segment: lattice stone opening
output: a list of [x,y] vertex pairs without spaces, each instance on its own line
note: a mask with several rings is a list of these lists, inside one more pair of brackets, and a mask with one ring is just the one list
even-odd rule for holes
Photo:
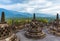
[[12,35],[12,32],[10,26],[7,24],[3,24],[1,25],[0,23],[0,39],[3,39],[7,38]]

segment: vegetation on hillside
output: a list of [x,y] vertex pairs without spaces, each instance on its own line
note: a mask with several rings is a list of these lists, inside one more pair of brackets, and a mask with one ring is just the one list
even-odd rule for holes
[[[16,18],[14,19],[9,19],[8,18],[7,23],[10,25],[14,23],[17,25],[19,24],[23,24],[31,22],[32,18],[22,18],[18,19]],[[48,23],[49,20],[45,18],[37,18],[38,21],[39,19],[39,21],[44,23]],[[13,21],[12,22],[12,20],[13,20]]]

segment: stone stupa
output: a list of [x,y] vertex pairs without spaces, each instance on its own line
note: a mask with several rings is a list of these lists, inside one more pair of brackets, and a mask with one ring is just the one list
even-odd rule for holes
[[50,25],[50,27],[49,32],[53,34],[54,35],[60,36],[60,24],[59,15],[57,14],[56,18]]
[[2,13],[0,25],[0,41],[19,41],[19,40],[15,34],[14,34],[11,26],[7,24],[9,23],[5,22],[5,15],[3,11]]
[[35,12],[33,15],[33,19],[32,20],[27,27],[29,29],[25,32],[25,36],[29,38],[38,39],[46,37],[45,36],[45,34],[42,30],[43,25],[38,21],[37,21],[35,17]]

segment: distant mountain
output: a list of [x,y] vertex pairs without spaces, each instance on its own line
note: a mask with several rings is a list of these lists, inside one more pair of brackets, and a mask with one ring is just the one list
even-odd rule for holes
[[55,15],[47,14],[41,13],[37,13],[36,16],[39,17],[55,17]]
[[[0,15],[1,15],[2,11],[6,13],[5,14],[6,18],[15,18],[13,17],[21,18],[25,18],[33,16],[32,15],[28,13],[24,12],[20,12],[8,10],[0,8]],[[2,16],[0,16],[0,17],[1,17]]]
[[[34,15],[26,12],[20,12],[8,10],[1,8],[0,9],[0,18],[1,16],[1,12],[4,11],[5,13],[6,18],[16,18],[14,17],[19,18],[25,18],[32,17]],[[40,13],[36,13],[36,17],[56,17],[53,15]]]

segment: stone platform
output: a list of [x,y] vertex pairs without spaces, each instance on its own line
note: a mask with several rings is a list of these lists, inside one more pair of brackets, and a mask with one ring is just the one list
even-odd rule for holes
[[25,32],[25,36],[29,38],[40,39],[45,37],[47,35],[44,33],[36,33],[38,34],[34,33]]
[[24,30],[20,30],[20,31],[16,33],[17,37],[21,40],[19,41],[60,41],[60,37],[50,34],[47,32],[49,30],[45,29],[44,30],[44,31],[46,35],[46,37],[42,39],[34,39],[25,37],[24,33],[25,35],[25,28]]
[[52,35],[60,36],[60,31],[59,31],[56,29],[51,28],[49,31],[49,33],[54,34]]

